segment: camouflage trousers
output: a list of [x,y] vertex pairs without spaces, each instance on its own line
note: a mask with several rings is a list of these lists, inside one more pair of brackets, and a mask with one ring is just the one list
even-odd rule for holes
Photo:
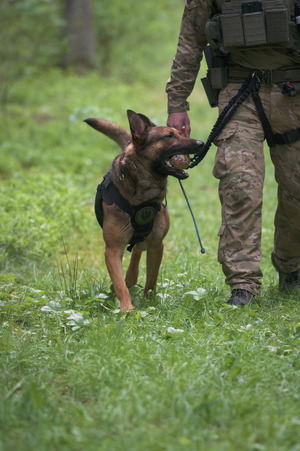
[[[261,243],[263,187],[265,172],[264,155],[263,151],[264,133],[251,96],[236,112],[230,121],[214,141],[218,148],[216,155],[213,174],[219,181],[219,193],[222,209],[222,224],[219,231],[219,245],[218,258],[226,278],[226,282],[232,289],[243,288],[258,296],[261,288]],[[272,147],[270,152],[275,171],[275,178],[278,184],[278,203],[274,221],[275,229],[272,259],[275,266],[283,272],[292,272],[300,269],[300,140],[291,144]],[[300,94],[294,97],[283,95],[279,86],[261,84],[259,93],[266,113],[274,133],[281,133],[300,127]],[[230,99],[234,96],[241,85],[236,83],[231,83],[221,91],[219,99],[219,110],[223,109]]]

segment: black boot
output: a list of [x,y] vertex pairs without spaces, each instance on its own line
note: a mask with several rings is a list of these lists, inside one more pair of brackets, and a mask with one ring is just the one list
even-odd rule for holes
[[280,291],[285,292],[291,292],[296,290],[300,290],[300,269],[298,270],[293,272],[287,273],[281,272],[283,271],[278,270],[279,276],[279,287]]
[[236,305],[247,305],[254,297],[252,293],[244,289],[233,289],[231,293],[231,297],[226,301],[227,304]]
[[300,269],[297,270],[293,272],[286,273],[280,270],[275,261],[273,254],[271,256],[272,263],[279,275],[279,290],[283,292],[289,292],[294,291],[298,289],[299,291],[300,287]]

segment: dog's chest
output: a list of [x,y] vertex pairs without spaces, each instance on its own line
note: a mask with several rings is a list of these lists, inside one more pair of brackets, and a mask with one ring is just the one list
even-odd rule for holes
[[121,154],[114,161],[112,165],[111,172],[114,184],[117,186],[121,194],[133,205],[138,205],[144,202],[162,202],[166,196],[166,188],[167,186],[166,179],[156,175],[151,168],[151,162],[147,160],[144,162],[137,158],[135,154],[131,155]]

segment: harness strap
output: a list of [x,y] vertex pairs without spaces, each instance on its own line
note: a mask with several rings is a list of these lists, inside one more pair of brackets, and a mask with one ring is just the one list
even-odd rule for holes
[[128,244],[127,250],[131,252],[134,245],[139,242],[143,241],[146,236],[150,233],[153,227],[154,220],[158,211],[161,209],[162,204],[155,202],[146,202],[136,206],[132,206],[121,194],[118,189],[113,183],[111,175],[109,171],[104,177],[102,183],[98,185],[95,202],[95,213],[100,226],[103,227],[103,214],[102,199],[109,205],[116,204],[121,210],[125,212],[130,216],[131,222],[134,232]]
[[300,128],[299,128],[292,130],[288,131],[283,134],[274,134],[275,140],[276,140],[276,144],[282,145],[283,144],[289,144],[294,142],[300,139]]
[[276,144],[275,136],[274,135],[271,127],[264,110],[260,97],[258,93],[258,86],[256,86],[256,87],[252,92],[252,97],[254,102],[261,122],[265,135],[266,140],[269,146],[270,147],[274,147]]
[[269,147],[273,147],[277,145],[289,144],[294,142],[300,139],[300,128],[290,130],[284,133],[278,133],[274,134],[268,119],[266,115],[258,92],[259,88],[259,84],[260,80],[256,75],[257,82],[252,92],[252,97],[254,102],[262,125],[265,135],[265,137]]

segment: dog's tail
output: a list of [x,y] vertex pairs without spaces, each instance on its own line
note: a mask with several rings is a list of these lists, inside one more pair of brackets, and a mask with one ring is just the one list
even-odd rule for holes
[[90,126],[99,131],[117,143],[123,151],[127,146],[131,138],[131,133],[125,129],[118,125],[112,122],[101,119],[91,118],[83,120]]

